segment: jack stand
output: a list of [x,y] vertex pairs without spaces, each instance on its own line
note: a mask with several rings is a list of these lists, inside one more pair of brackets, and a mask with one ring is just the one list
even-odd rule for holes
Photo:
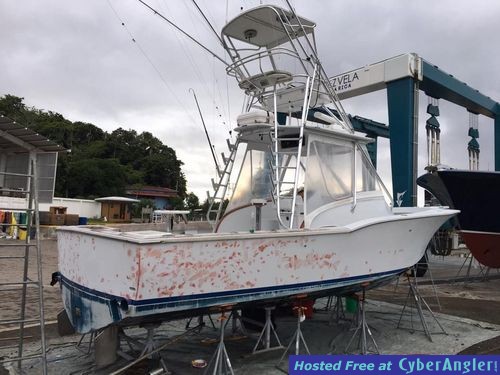
[[[427,250],[424,255],[425,257],[425,259],[428,265],[428,271],[430,278],[435,297],[437,305],[438,305],[438,309],[441,311],[442,308],[440,302],[435,283],[434,282],[434,278],[432,272],[432,268],[430,262],[430,261]],[[414,271],[416,276],[416,268]],[[398,279],[399,281],[399,276]]]
[[[147,330],[147,335],[146,339],[144,343],[143,349],[139,357],[145,356],[152,351],[156,349],[156,344],[154,340],[155,329],[157,329],[160,325],[160,323],[154,323],[150,324],[146,324],[142,327]],[[160,366],[159,368],[153,370],[155,374],[171,374],[166,365],[165,361],[160,353],[148,357],[151,359],[157,359]]]
[[336,298],[336,301],[331,310],[331,312],[329,318],[329,325],[333,325],[334,323],[338,324],[341,320],[346,320],[345,315],[342,297],[340,296],[332,296],[332,298]]
[[376,351],[371,354],[380,354],[378,346],[374,338],[366,319],[365,308],[365,288],[363,287],[362,293],[362,297],[358,300],[357,319],[357,326],[354,333],[346,346],[345,353],[347,353],[351,345],[355,338],[359,332],[358,344],[357,346],[360,351],[360,354],[364,355],[369,354],[368,348],[368,344],[367,335],[371,340]]
[[[280,349],[284,348],[281,343],[278,336],[271,319],[272,312],[275,308],[275,306],[271,306],[269,307],[265,307],[265,315],[266,319],[265,324],[255,345],[251,354],[255,354],[273,350]],[[277,343],[277,346],[271,347],[271,332],[273,333]],[[263,348],[261,349],[257,349],[262,342]]]
[[465,279],[465,281],[470,281],[471,277],[470,273],[471,271],[473,260],[474,259],[471,253],[465,259],[455,277],[456,278],[458,278],[467,262],[468,262],[466,274]]
[[[225,312],[222,312],[220,319],[221,322],[220,327],[220,340],[216,350],[214,354],[210,360],[206,369],[204,375],[212,374],[213,375],[225,375],[227,374],[234,375],[231,363],[225,347],[224,340],[225,327],[226,327],[228,318],[225,316]],[[211,371],[211,366],[213,368]]]
[[[80,339],[76,345],[76,348],[86,354],[90,354],[92,350],[92,348],[95,342],[96,331],[91,331],[93,332],[87,333],[82,335]],[[89,335],[89,339],[87,348],[86,352],[82,347],[81,348],[83,341],[87,335]]]
[[[485,266],[485,271],[483,275],[483,278],[481,280],[482,282],[490,280],[489,279],[491,269],[491,267],[489,267]],[[497,269],[497,274],[499,271],[499,269]]]
[[[401,326],[402,319],[408,303],[411,303],[410,310],[413,306],[416,309],[418,314],[425,334],[429,340],[429,341],[433,342],[431,334],[423,311],[422,304],[428,311],[441,330],[443,332],[437,332],[440,333],[447,334],[447,333],[425,300],[421,295],[417,287],[416,279],[414,276],[414,281],[409,280],[411,275],[407,274],[407,279],[409,286],[408,294],[399,319],[398,323],[397,328],[405,328]],[[410,313],[410,321],[411,327],[409,328],[410,332],[414,332],[415,330],[413,326],[413,313]]]
[[[468,263],[465,277],[461,278],[460,281],[467,282],[479,281],[483,281],[487,280],[490,271],[488,267],[483,265],[476,261],[472,254],[469,254],[465,259],[455,277],[458,281],[460,275],[466,264]],[[473,267],[479,269],[479,272],[474,275],[470,274]],[[477,262],[477,266],[472,264]]]
[[232,322],[232,327],[231,332],[232,330],[232,335],[234,336],[238,333],[245,337],[248,336],[247,332],[244,325],[242,321],[242,317],[238,310],[233,310],[230,315]]
[[[204,320],[204,315],[199,315],[197,318],[197,323],[198,323],[196,327],[199,329],[199,333],[206,325],[206,324]],[[210,314],[207,314],[207,318],[208,317],[213,329],[216,330],[215,324]],[[190,325],[194,317],[190,317],[185,326],[185,330],[186,330],[190,329]]]
[[309,349],[303,335],[301,328],[301,324],[306,318],[304,311],[308,308],[302,306],[298,306],[293,309],[297,311],[297,328],[291,340],[276,366],[280,370],[284,371],[280,366],[282,362],[286,356],[289,352],[293,343],[295,342],[295,355],[300,355],[300,343],[302,342],[305,348],[306,354],[310,354]]
[[336,297],[331,295],[327,297],[327,301],[325,307],[322,309],[325,311],[330,311],[334,305],[333,300]]

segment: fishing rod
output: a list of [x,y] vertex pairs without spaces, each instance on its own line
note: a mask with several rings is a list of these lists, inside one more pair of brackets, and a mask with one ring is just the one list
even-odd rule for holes
[[224,59],[219,56],[214,52],[207,47],[202,44],[192,36],[182,29],[169,19],[154,8],[144,1],[142,0],[138,0],[139,2],[149,9],[156,15],[160,17],[185,36],[202,48],[207,52],[224,64],[224,65],[229,66],[229,65]]
[[195,100],[197,107],[203,126],[207,139],[210,148],[214,161],[216,169],[218,175],[220,175],[220,169],[219,164],[214,151],[214,147],[209,136],[204,120],[198,101],[195,93],[194,89],[190,88],[189,91],[191,91]]

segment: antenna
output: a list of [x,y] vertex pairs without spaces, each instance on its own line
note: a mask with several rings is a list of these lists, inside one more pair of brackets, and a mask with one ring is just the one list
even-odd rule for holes
[[220,169],[214,150],[214,146],[213,146],[208,133],[204,120],[198,101],[195,93],[194,89],[190,88],[189,91],[191,91],[195,100],[197,107],[203,126],[207,139],[214,161],[216,169],[218,175],[220,175]]

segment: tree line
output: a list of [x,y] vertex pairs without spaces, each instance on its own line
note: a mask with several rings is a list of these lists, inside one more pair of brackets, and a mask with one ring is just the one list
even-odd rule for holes
[[192,193],[186,194],[186,179],[182,169],[183,162],[177,158],[176,151],[148,132],[137,133],[135,130],[119,128],[109,133],[90,123],[70,121],[60,114],[27,106],[23,98],[12,95],[0,96],[0,113],[33,130],[71,151],[59,154],[58,161],[55,195],[61,197],[88,199],[106,196],[124,195],[127,186],[138,188],[145,185],[167,187],[178,191],[179,199],[173,203],[177,209],[186,205],[191,208],[199,205],[198,198]]

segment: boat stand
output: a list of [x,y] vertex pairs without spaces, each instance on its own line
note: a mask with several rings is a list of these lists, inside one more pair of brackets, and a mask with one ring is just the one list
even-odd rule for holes
[[[475,259],[470,253],[465,259],[455,277],[459,281],[469,282],[476,281],[484,281],[488,280],[488,278],[490,271],[490,267],[484,266],[478,262],[477,263],[479,269],[479,273],[475,275],[471,275],[471,270],[473,266]],[[460,275],[466,264],[468,263],[465,277],[459,278]]]
[[[358,298],[358,305],[356,315],[354,322],[357,325],[354,332],[345,349],[344,353],[349,353],[349,349],[355,338],[359,335],[358,340],[357,348],[359,349],[359,354],[365,355],[368,354],[380,354],[378,346],[375,340],[371,330],[368,324],[366,319],[365,296],[365,288],[363,288],[361,298]],[[370,338],[372,343],[373,343],[374,351],[369,351],[369,342],[367,336]]]
[[327,297],[327,301],[323,309],[321,310],[326,311],[330,311],[334,305],[334,298],[336,298],[336,296],[331,295]]
[[300,352],[300,346],[301,341],[305,349],[306,354],[310,354],[309,349],[303,335],[301,328],[301,324],[306,318],[304,311],[308,308],[302,306],[298,306],[293,309],[297,311],[297,328],[285,351],[283,353],[277,365],[276,366],[279,370],[284,371],[280,366],[283,361],[287,355],[289,353],[293,343],[295,343],[295,350],[294,354],[299,356]]
[[204,372],[204,375],[228,375],[226,374],[235,375],[224,343],[224,336],[228,318],[225,316],[225,312],[222,312],[220,319],[220,338],[219,343],[215,352],[209,362]]
[[238,332],[242,337],[246,337],[249,335],[248,334],[243,323],[243,319],[239,311],[240,310],[233,310],[230,315],[231,320],[232,322],[232,326],[231,331],[233,336],[237,336]]
[[425,300],[421,295],[418,289],[417,284],[416,277],[411,277],[409,273],[406,274],[409,287],[408,294],[399,319],[397,326],[397,328],[409,329],[411,333],[417,330],[414,328],[413,315],[411,311],[409,315],[410,319],[410,327],[402,327],[402,319],[404,315],[405,311],[410,303],[409,309],[415,308],[418,314],[423,330],[429,341],[433,342],[431,333],[425,317],[423,307],[425,307],[428,311],[441,330],[441,332],[436,332],[443,334],[448,334],[447,333]]
[[[196,317],[197,320],[197,325],[193,328],[198,328],[198,332],[202,332],[201,331],[206,325],[205,321],[204,320],[204,315],[199,315],[200,316]],[[190,317],[192,318],[189,318],[185,326],[185,330],[189,330],[191,328],[190,325],[192,321],[195,317]],[[215,324],[210,314],[206,314],[210,322],[213,329],[216,330]]]
[[[161,374],[171,374],[166,365],[165,360],[162,355],[158,350],[159,346],[154,338],[155,331],[162,323],[150,323],[142,326],[147,331],[146,338],[144,341],[137,340],[123,333],[120,335],[126,342],[131,349],[137,348],[141,351],[137,359],[146,358],[158,360],[159,366],[150,373]],[[118,354],[127,360],[132,361],[134,358],[120,350]]]
[[[80,339],[76,345],[77,349],[85,354],[89,355],[90,354],[95,343],[95,341],[96,331],[93,331],[89,333],[82,334]],[[84,338],[88,337],[88,342],[84,342]],[[83,349],[83,344],[86,344],[86,351],[84,347]]]
[[[264,307],[265,311],[265,318],[266,318],[264,326],[255,345],[251,354],[255,354],[284,348],[281,343],[271,319],[272,315],[272,312],[275,308],[275,306],[267,306],[269,307]],[[276,346],[271,346],[271,333],[273,334],[276,340],[277,344]],[[263,349],[258,349],[259,345],[262,343]]]
[[470,281],[471,277],[470,273],[471,271],[473,260],[474,259],[471,253],[467,255],[469,256],[465,257],[464,261],[461,266],[455,277],[457,279],[458,279],[467,262],[468,262],[465,279],[465,281]]
[[342,320],[346,320],[344,308],[343,301],[341,296],[333,296],[331,297],[336,299],[335,303],[332,308],[330,313],[329,320],[329,325],[337,324]]

